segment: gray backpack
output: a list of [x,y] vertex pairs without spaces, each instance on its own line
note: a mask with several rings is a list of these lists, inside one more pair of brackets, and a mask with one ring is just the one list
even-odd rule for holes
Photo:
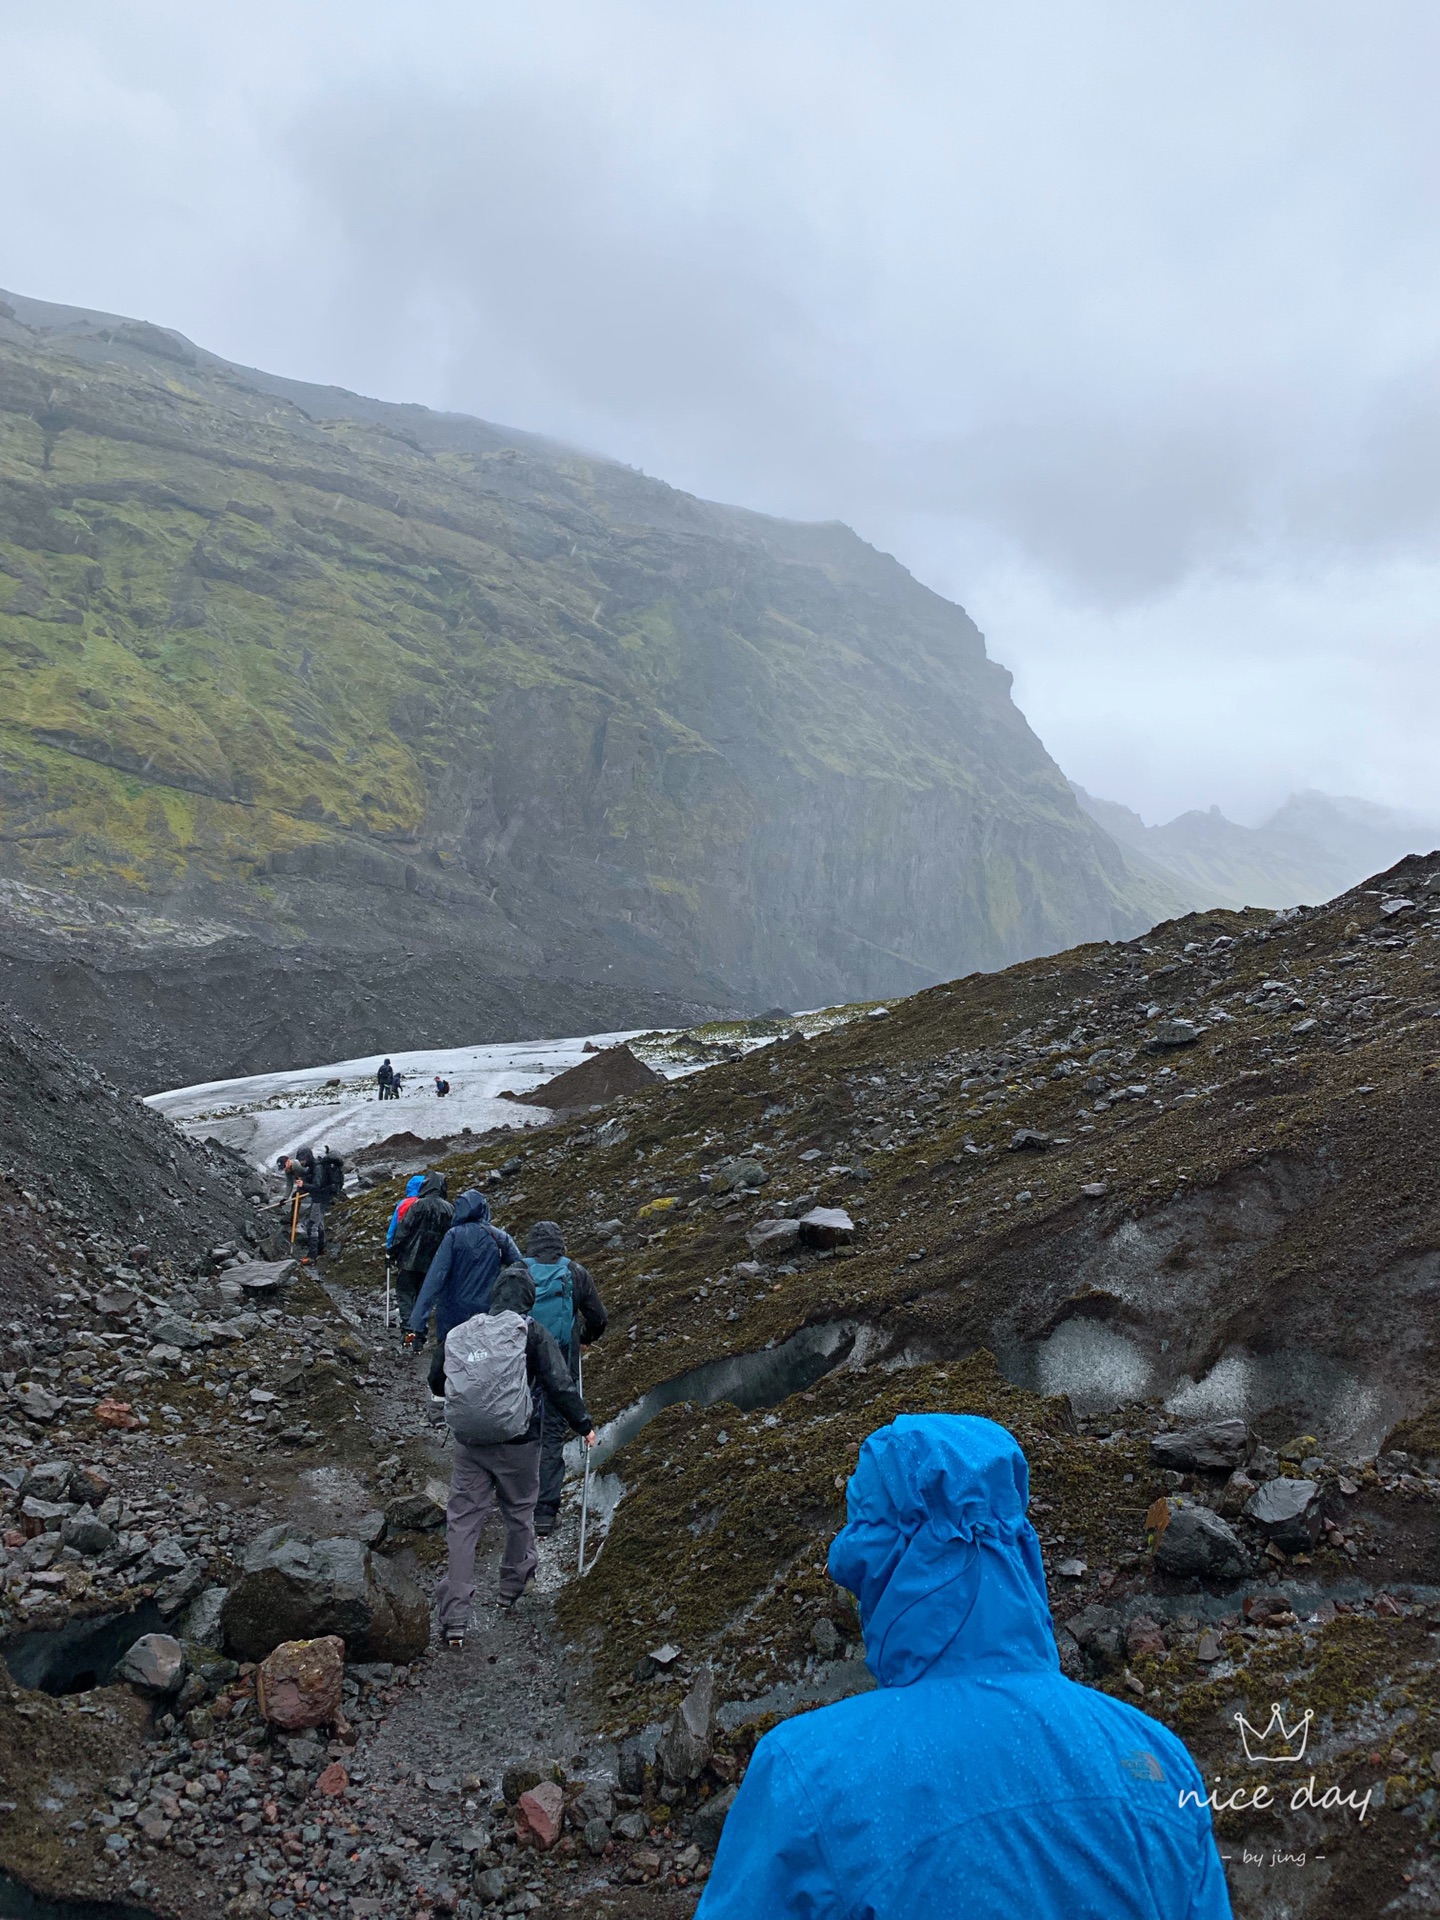
[[527,1318],[507,1310],[495,1315],[479,1314],[453,1328],[445,1342],[445,1418],[456,1439],[476,1446],[512,1441],[524,1434],[532,1418],[532,1401],[527,1372]]

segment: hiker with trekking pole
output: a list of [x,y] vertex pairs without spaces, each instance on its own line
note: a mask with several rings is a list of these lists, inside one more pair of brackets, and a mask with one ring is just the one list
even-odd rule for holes
[[[578,1392],[580,1388],[579,1355],[606,1332],[608,1317],[594,1282],[586,1268],[566,1254],[564,1235],[556,1222],[541,1219],[532,1226],[526,1240],[526,1264],[535,1283],[536,1295],[532,1316],[552,1333]],[[535,1531],[542,1536],[552,1533],[557,1526],[564,1479],[564,1447],[568,1434],[567,1421],[552,1403],[543,1423],[539,1494],[535,1514]]]
[[[516,1262],[499,1269],[489,1290],[486,1308],[449,1329],[442,1348],[445,1413],[455,1444],[446,1520],[447,1570],[434,1589],[439,1627],[449,1649],[463,1649],[475,1589],[474,1565],[478,1539],[497,1504],[507,1533],[495,1605],[502,1613],[512,1610],[536,1570],[538,1556],[533,1519],[539,1489],[542,1426],[552,1406],[589,1449],[597,1441],[592,1422],[552,1334],[532,1315],[536,1290],[527,1266]],[[429,1277],[411,1321],[414,1326],[429,1287]],[[457,1220],[471,1196],[463,1196],[457,1207]]]

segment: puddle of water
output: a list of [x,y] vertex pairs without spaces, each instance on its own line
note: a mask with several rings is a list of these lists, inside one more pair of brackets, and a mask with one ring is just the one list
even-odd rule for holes
[[0,1920],[157,1920],[153,1910],[124,1902],[55,1899],[38,1893],[4,1870],[0,1868]]

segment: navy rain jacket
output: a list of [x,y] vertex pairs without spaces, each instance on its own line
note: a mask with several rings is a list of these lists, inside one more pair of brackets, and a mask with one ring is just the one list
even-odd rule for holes
[[1225,1920],[1231,1911],[1200,1775],[1181,1741],[1138,1709],[1067,1679],[1059,1672],[1038,1540],[1027,1519],[1028,1473],[1023,1453],[1007,1430],[978,1416],[903,1416],[868,1437],[848,1489],[849,1523],[831,1544],[830,1574],[857,1596],[875,1690],[791,1719],[760,1741],[729,1815],[697,1920],[917,1920],[920,1915],[959,1920]]
[[455,1207],[453,1223],[444,1236],[427,1271],[408,1324],[410,1331],[424,1332],[432,1306],[436,1313],[436,1335],[442,1346],[450,1330],[471,1317],[488,1311],[492,1286],[502,1265],[521,1264],[523,1256],[511,1236],[490,1225],[490,1204],[483,1194],[473,1189],[462,1194]]

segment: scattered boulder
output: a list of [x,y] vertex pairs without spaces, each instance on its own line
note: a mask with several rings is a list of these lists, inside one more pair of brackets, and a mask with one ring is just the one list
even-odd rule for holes
[[641,1656],[635,1667],[635,1679],[642,1681],[649,1680],[657,1674],[670,1671],[680,1656],[680,1649],[669,1642]]
[[645,1813],[639,1810],[633,1810],[620,1814],[613,1823],[613,1832],[617,1837],[634,1842],[644,1841],[648,1832],[648,1823]]
[[82,1514],[65,1520],[61,1528],[61,1546],[71,1548],[86,1558],[92,1558],[109,1551],[118,1544],[118,1535],[87,1508]]
[[197,1328],[174,1313],[166,1313],[158,1316],[150,1328],[150,1336],[156,1343],[184,1351],[198,1349],[202,1344],[202,1336]]
[[1167,1647],[1163,1632],[1158,1622],[1148,1615],[1140,1613],[1131,1620],[1126,1631],[1126,1651],[1131,1660],[1143,1657],[1165,1658]]
[[730,1785],[701,1804],[691,1820],[691,1838],[704,1852],[713,1854],[718,1847],[724,1824],[737,1795],[737,1786]]
[[799,1219],[776,1218],[760,1220],[747,1231],[746,1239],[752,1251],[761,1256],[783,1255],[793,1250],[799,1242],[801,1230]]
[[169,1634],[151,1633],[141,1637],[131,1646],[117,1668],[117,1677],[153,1695],[166,1695],[179,1690],[185,1672],[185,1656],[180,1642]]
[[262,1296],[277,1292],[284,1283],[293,1278],[300,1271],[296,1262],[289,1258],[270,1262],[245,1262],[229,1270],[227,1278],[236,1283],[249,1295]]
[[1189,1046],[1195,1044],[1206,1030],[1202,1025],[1183,1019],[1160,1020],[1144,1042],[1148,1051],[1158,1051]]
[[843,1640],[833,1621],[823,1616],[812,1628],[811,1641],[819,1658],[823,1660],[834,1660],[842,1650]]
[[710,1756],[713,1742],[714,1678],[712,1669],[707,1666],[702,1669],[660,1737],[657,1754],[664,1780],[677,1786],[686,1784],[698,1778]]
[[62,1459],[40,1461],[25,1474],[23,1489],[24,1494],[46,1502],[59,1502],[65,1499],[74,1471],[70,1462]]
[[1052,1144],[1052,1137],[1033,1129],[1029,1128],[1019,1128],[1013,1134],[1010,1143],[1010,1151],[1046,1151]]
[[392,1534],[407,1531],[433,1531],[445,1525],[445,1505],[435,1500],[429,1490],[400,1495],[388,1502],[383,1515],[385,1527]]
[[111,1491],[111,1480],[100,1468],[83,1464],[70,1475],[68,1485],[69,1498],[77,1503],[87,1505],[93,1508],[100,1506]]
[[333,1634],[314,1639],[284,1642],[270,1652],[256,1670],[256,1701],[263,1719],[289,1733],[333,1723],[340,1711],[344,1672],[345,1642]]
[[1229,1579],[1241,1577],[1248,1569],[1248,1560],[1242,1543],[1228,1522],[1206,1507],[1169,1503],[1169,1520],[1159,1532],[1155,1553],[1156,1565],[1175,1575]]
[[11,1389],[11,1397],[25,1416],[41,1424],[47,1424],[54,1420],[64,1405],[64,1400],[36,1382],[27,1380],[18,1383]]
[[854,1234],[854,1224],[847,1211],[837,1208],[814,1207],[799,1221],[799,1240],[807,1247],[818,1250],[829,1250],[852,1242]]
[[765,1183],[769,1177],[768,1173],[758,1161],[752,1158],[743,1157],[724,1160],[715,1168],[710,1183],[710,1193],[718,1195],[727,1193],[743,1188],[754,1189]]
[[597,1819],[607,1825],[614,1815],[614,1800],[610,1787],[604,1780],[586,1782],[570,1807],[569,1816],[573,1825],[583,1827]]
[[1257,1524],[1269,1540],[1286,1553],[1308,1552],[1316,1544],[1322,1521],[1319,1484],[1309,1480],[1278,1477],[1261,1485],[1247,1502],[1244,1510]]
[[585,1822],[583,1829],[583,1838],[587,1851],[593,1856],[602,1856],[610,1839],[610,1830],[606,1821],[597,1817]]
[[1181,1471],[1228,1471],[1242,1465],[1248,1453],[1250,1437],[1246,1424],[1241,1418],[1219,1420],[1181,1431],[1160,1433],[1150,1440],[1149,1453],[1152,1464]]
[[182,1622],[184,1639],[217,1652],[224,1647],[224,1635],[222,1615],[229,1589],[219,1586],[211,1586],[202,1590],[189,1607]]
[[243,1659],[260,1660],[284,1641],[339,1635],[356,1660],[408,1664],[427,1646],[429,1637],[429,1605],[423,1592],[396,1566],[349,1537],[312,1541],[278,1526],[259,1536],[245,1555],[243,1573],[223,1604],[222,1616],[227,1644]]
[[522,1844],[529,1843],[543,1850],[549,1850],[560,1836],[564,1810],[564,1793],[555,1781],[543,1781],[519,1796],[515,1821],[516,1833]]

